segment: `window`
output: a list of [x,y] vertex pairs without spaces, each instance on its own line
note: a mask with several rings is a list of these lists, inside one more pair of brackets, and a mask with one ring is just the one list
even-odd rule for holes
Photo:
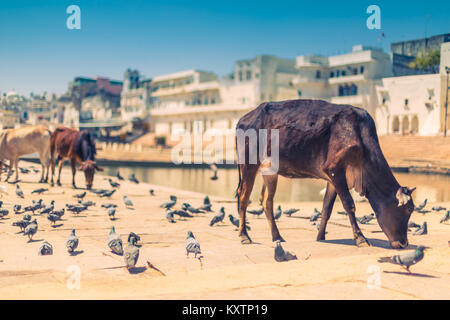
[[331,71],[329,77],[332,78],[334,77],[334,73],[335,72]]
[[340,70],[337,70],[336,73],[336,77],[340,77]]
[[321,75],[321,74],[320,70],[317,70],[316,73],[316,79],[320,79]]
[[246,74],[246,80],[251,80],[252,76],[252,72],[251,71],[247,71]]
[[243,81],[243,75],[242,71],[239,71],[239,81]]
[[405,99],[404,102],[405,107],[407,107],[409,102],[409,99]]
[[353,75],[357,75],[358,71],[357,68],[353,68],[352,73],[353,71]]
[[344,70],[342,70],[341,75],[344,76],[346,75],[346,71]]
[[302,95],[302,91],[300,90],[298,90],[298,97],[301,97]]
[[364,72],[364,66],[361,66],[360,69],[360,73],[363,74]]

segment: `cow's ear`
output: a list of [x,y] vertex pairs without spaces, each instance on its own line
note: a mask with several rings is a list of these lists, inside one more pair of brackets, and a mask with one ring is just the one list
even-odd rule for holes
[[[404,205],[408,203],[408,202],[411,198],[409,194],[406,191],[405,193],[405,188],[401,187],[397,190],[396,197],[398,201],[398,205],[399,207]],[[406,190],[408,190],[407,187]]]
[[104,169],[102,167],[95,165],[95,169],[98,171],[104,171]]
[[408,188],[408,191],[411,196],[412,192],[416,190],[416,187],[411,187],[413,188]]

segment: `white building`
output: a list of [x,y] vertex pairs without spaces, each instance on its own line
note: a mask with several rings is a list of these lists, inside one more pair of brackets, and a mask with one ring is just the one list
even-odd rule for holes
[[373,48],[360,45],[357,45],[352,48],[352,52],[345,54],[327,57],[314,55],[310,56],[298,56],[296,62],[296,66],[298,70],[298,76],[293,82],[298,94],[298,98],[313,99],[320,99],[329,101],[338,104],[348,104],[366,109],[373,116],[377,105],[375,90],[376,84],[384,77],[392,76],[392,67],[389,54],[383,52],[377,48]]
[[124,75],[124,80],[121,95],[121,120],[131,123],[135,119],[148,119],[150,106],[151,86],[152,79],[141,79],[141,76],[138,70],[127,69]]
[[283,59],[272,56],[263,55],[250,59],[237,61],[233,73],[224,77],[220,81],[214,73],[195,70],[190,70],[153,78],[152,87],[152,98],[151,119],[156,136],[169,136],[180,129],[195,133],[203,133],[208,129],[213,128],[224,131],[234,129],[240,117],[257,106],[263,101],[296,98],[297,90],[292,86],[292,82],[297,72],[295,68],[295,60]]

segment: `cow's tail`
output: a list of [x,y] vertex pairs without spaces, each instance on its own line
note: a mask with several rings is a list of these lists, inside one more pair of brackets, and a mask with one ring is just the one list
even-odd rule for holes
[[239,200],[241,184],[242,180],[242,176],[240,163],[239,158],[239,152],[238,147],[237,134],[235,138],[236,150],[236,158],[238,170],[238,184],[235,193],[235,198],[237,198],[237,209],[239,213],[239,211],[240,205]]

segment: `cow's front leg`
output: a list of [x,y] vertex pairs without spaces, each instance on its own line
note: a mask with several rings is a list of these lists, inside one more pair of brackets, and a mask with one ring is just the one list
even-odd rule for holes
[[15,183],[19,181],[19,180],[18,173],[19,175],[18,165],[19,159],[17,158],[15,159],[14,159],[15,175]]
[[11,175],[12,175],[13,165],[13,161],[11,160],[9,160],[9,168],[7,176],[5,181],[8,182]]
[[258,169],[258,165],[253,165],[243,164],[245,165],[239,165],[238,171],[239,169],[241,172],[241,179],[237,192],[238,201],[239,221],[239,226],[238,233],[242,244],[250,244],[253,242],[248,235],[247,231],[246,220],[246,212],[249,200],[256,176]]
[[329,182],[327,184],[326,192],[324,197],[323,206],[321,213],[321,217],[320,228],[317,237],[317,241],[324,240],[325,240],[326,229],[327,223],[330,217],[332,210],[337,194],[335,189],[333,185]]
[[344,169],[336,172],[332,173],[332,180],[334,183],[337,192],[342,202],[343,206],[345,210],[348,214],[349,218],[353,231],[353,235],[357,246],[359,247],[370,246],[369,242],[364,236],[357,223],[355,215],[355,205],[348,188]]
[[272,241],[279,241],[283,242],[285,241],[281,236],[277,227],[273,214],[273,200],[275,193],[277,185],[277,181],[278,175],[277,174],[273,175],[263,175],[264,184],[267,188],[267,192],[264,195],[263,205],[266,216],[268,221],[272,236]]
[[76,163],[74,159],[72,159],[70,160],[72,172],[72,184],[74,189],[77,189],[75,182],[76,167]]

